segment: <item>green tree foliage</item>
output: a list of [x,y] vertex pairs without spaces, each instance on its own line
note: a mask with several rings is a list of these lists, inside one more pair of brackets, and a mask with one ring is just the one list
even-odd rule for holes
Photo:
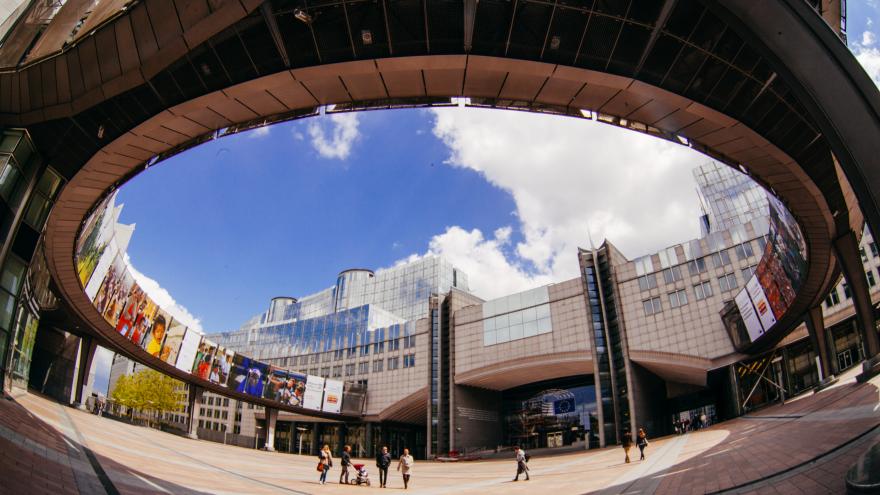
[[147,413],[147,420],[157,417],[161,418],[162,413],[182,411],[186,400],[183,383],[154,370],[146,369],[131,375],[122,376],[117,382],[115,387],[111,394],[111,398],[117,403],[127,407],[134,412]]

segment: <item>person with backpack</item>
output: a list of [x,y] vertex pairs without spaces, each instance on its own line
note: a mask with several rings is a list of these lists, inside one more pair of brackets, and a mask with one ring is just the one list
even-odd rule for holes
[[519,475],[525,473],[525,479],[527,482],[530,478],[529,474],[528,461],[530,457],[525,451],[518,446],[515,447],[517,467],[517,472],[515,477],[513,481],[518,481]]
[[327,472],[329,471],[333,464],[330,450],[329,445],[324,445],[320,452],[319,457],[318,469],[321,473],[319,480],[322,485],[326,483]]
[[403,449],[403,454],[400,458],[398,463],[397,470],[402,472],[402,475],[405,489],[408,489],[408,484],[412,471],[412,467],[414,463],[414,458],[410,455],[408,447]]
[[349,484],[349,467],[351,464],[351,458],[350,453],[351,449],[350,445],[345,445],[342,452],[341,457],[341,472],[339,482],[341,484],[343,484],[343,477],[345,484]]
[[377,455],[376,462],[377,467],[379,471],[380,479],[380,487],[386,487],[388,472],[389,467],[392,459],[387,446],[383,446],[381,452]]
[[637,438],[636,444],[640,451],[640,460],[645,460],[644,450],[648,443],[645,430],[643,428],[639,428]]

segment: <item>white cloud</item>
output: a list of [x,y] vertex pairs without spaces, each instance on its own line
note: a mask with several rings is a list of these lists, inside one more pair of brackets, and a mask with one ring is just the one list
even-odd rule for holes
[[[427,254],[444,255],[468,274],[472,289],[481,297],[491,297],[578,276],[577,247],[589,247],[591,237],[597,246],[606,238],[632,258],[699,236],[699,207],[691,169],[710,159],[685,147],[645,135],[590,121],[527,113],[477,109],[445,108],[433,110],[435,118],[434,132],[450,149],[447,165],[475,170],[496,186],[510,193],[516,204],[515,214],[520,224],[499,229],[488,240],[481,231],[453,226],[432,239]],[[513,228],[522,234],[523,240],[512,245]]]
[[145,275],[134,268],[130,261],[128,254],[126,253],[124,259],[135,281],[154,302],[161,308],[169,313],[174,319],[182,322],[188,327],[196,330],[201,333],[205,333],[202,328],[200,319],[191,314],[188,309],[177,303],[167,290],[162,287],[157,281]]
[[247,134],[248,137],[252,139],[257,139],[265,137],[269,135],[271,131],[271,127],[267,125],[263,125],[263,126],[250,130]]
[[329,115],[329,119],[332,127],[328,136],[322,123],[326,116],[313,119],[309,124],[308,131],[313,146],[320,156],[326,158],[345,159],[349,156],[353,143],[359,138],[359,118],[356,112]]
[[861,43],[857,42],[852,45],[852,50],[857,59],[870,77],[880,88],[880,50],[875,44],[876,38],[873,32],[865,31],[862,35]]
[[109,382],[109,378],[114,352],[98,345],[92,363],[92,371],[94,374],[92,385],[92,391],[106,396]]

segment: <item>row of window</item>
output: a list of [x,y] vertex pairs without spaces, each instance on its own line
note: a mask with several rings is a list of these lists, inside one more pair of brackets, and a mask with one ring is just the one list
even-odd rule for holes
[[[355,371],[355,363],[349,363],[344,366],[344,375],[343,372],[343,365],[339,365],[321,368],[320,371],[316,368],[311,369],[309,373],[316,376],[321,376],[335,378],[339,378],[345,376],[353,376],[357,374],[361,375],[370,373],[370,360],[357,363],[357,373]],[[375,373],[386,371],[385,360],[382,359],[372,360],[372,372]],[[399,369],[400,365],[400,356],[396,356],[387,358],[387,371]],[[403,355],[404,361],[404,368],[415,367],[415,354],[411,353]]]
[[212,417],[216,419],[228,419],[228,412],[225,410],[216,409],[212,410],[202,409],[200,411],[200,416],[209,418]]
[[[728,249],[724,249],[707,256],[695,259],[690,261],[686,264],[690,275],[694,276],[704,273],[708,270],[707,259],[709,259],[713,268],[721,268],[732,263]],[[668,284],[683,280],[682,265],[677,265],[665,269],[661,271],[665,283]],[[739,260],[745,260],[754,255],[754,251],[750,241],[737,245],[733,248]],[[638,277],[639,288],[643,291],[653,289],[657,287],[656,273],[651,273]],[[763,238],[759,238],[759,244],[766,242]]]
[[416,347],[416,334],[396,339],[340,349],[330,352],[289,357],[282,360],[278,364],[284,366],[292,366],[314,364],[321,362],[327,362],[331,360],[339,360],[344,358],[361,357],[370,355],[372,350],[372,354],[383,354],[386,350],[386,343],[388,352],[393,352],[400,349],[402,340],[404,350]]
[[[199,420],[199,428],[217,431],[225,432],[227,428],[226,424],[211,421]],[[237,430],[235,433],[239,433]]]
[[[688,304],[688,298],[686,290],[682,289],[668,293],[668,301],[671,308],[677,308]],[[729,273],[723,275],[717,279],[721,292],[726,292],[738,288],[738,282],[735,273]],[[703,300],[713,295],[712,287],[709,281],[703,281],[693,285],[694,296],[696,300]],[[661,297],[653,297],[643,301],[643,308],[646,316],[654,315],[662,311]],[[741,270],[742,275],[744,280],[748,280],[754,272],[756,266],[751,266]]]
[[[207,396],[207,397],[203,395],[201,399],[201,403],[206,405],[211,406],[215,405],[215,397],[211,396]],[[221,397],[216,397],[216,405],[218,406],[229,407],[229,398]]]
[[[825,305],[827,309],[835,305],[840,304],[841,300],[836,287],[829,292],[829,294],[825,300]],[[869,287],[875,287],[877,284],[873,269],[870,269],[865,272],[867,281]],[[851,299],[852,295],[847,283],[845,282],[841,284],[845,299]],[[872,241],[870,244],[874,244]]]

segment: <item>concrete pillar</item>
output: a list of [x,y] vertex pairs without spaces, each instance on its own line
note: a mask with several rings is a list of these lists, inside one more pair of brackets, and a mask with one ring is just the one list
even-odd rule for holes
[[298,434],[296,427],[297,425],[295,421],[290,421],[289,426],[290,424],[289,440],[288,453],[296,453],[295,446],[296,448],[296,437]]
[[819,389],[823,388],[838,380],[834,375],[833,361],[828,343],[827,333],[824,323],[823,311],[821,305],[817,305],[809,310],[805,316],[804,319],[809,335],[812,347],[818,358],[818,364],[820,375],[820,382],[817,387]]
[[269,408],[265,408],[266,428],[266,439],[263,450],[271,452],[275,452],[274,444],[276,421],[277,423],[278,410],[274,408]]
[[313,424],[311,435],[311,450],[310,454],[315,455],[318,453],[323,446],[318,444],[320,440],[320,426],[321,424],[317,422]]
[[339,430],[338,446],[337,455],[341,455],[342,452],[346,443],[347,429],[347,424],[340,422],[338,432]]
[[866,358],[863,364],[863,372],[857,379],[861,381],[865,381],[880,372],[880,341],[874,323],[874,312],[866,276],[860,255],[858,243],[854,232],[850,231],[834,240],[834,251],[852,295],[857,325],[864,347]]
[[87,385],[89,373],[95,352],[97,348],[97,344],[94,339],[88,336],[84,336],[80,338],[79,361],[79,367],[77,371],[76,382],[74,390],[74,405],[79,408],[85,408],[84,404],[83,391]]
[[189,412],[188,419],[188,429],[187,436],[192,439],[198,439],[197,431],[201,405],[204,389],[195,385],[189,384],[188,407]]
[[373,457],[375,453],[373,446],[373,423],[365,423],[365,455],[368,457]]

